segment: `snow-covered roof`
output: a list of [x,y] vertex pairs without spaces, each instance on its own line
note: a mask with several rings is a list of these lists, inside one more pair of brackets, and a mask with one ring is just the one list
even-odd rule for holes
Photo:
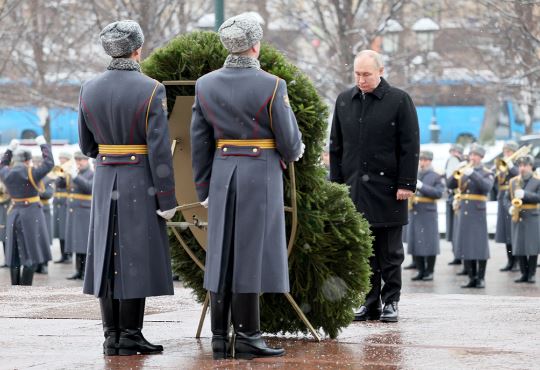
[[440,29],[439,25],[434,21],[430,18],[425,17],[420,19],[416,21],[412,27],[412,30],[417,32],[436,31]]
[[387,20],[385,25],[384,28],[384,32],[390,32],[388,33],[395,32],[399,32],[403,31],[403,28],[399,22],[395,20],[391,19]]

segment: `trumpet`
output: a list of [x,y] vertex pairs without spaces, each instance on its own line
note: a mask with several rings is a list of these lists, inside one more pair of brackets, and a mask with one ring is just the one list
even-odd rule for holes
[[508,172],[508,161],[512,161],[517,158],[528,154],[532,148],[532,144],[529,144],[529,145],[521,147],[521,148],[517,150],[517,151],[507,158],[497,158],[495,161],[495,166],[497,170],[501,173],[505,173]]
[[73,160],[69,160],[64,163],[65,164],[59,165],[55,165],[50,173],[53,176],[48,176],[55,179],[59,177],[64,178],[65,178],[68,173],[70,173],[75,163]]
[[468,163],[460,167],[453,172],[453,176],[456,180],[460,180],[463,177],[464,173],[463,173],[465,169],[470,168],[474,167],[473,166],[471,163]]

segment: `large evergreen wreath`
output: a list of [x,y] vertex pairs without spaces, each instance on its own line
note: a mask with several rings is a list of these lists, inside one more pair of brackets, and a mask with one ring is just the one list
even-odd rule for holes
[[[291,292],[294,298],[315,328],[321,329],[332,338],[336,337],[340,329],[349,325],[353,317],[353,308],[359,305],[369,287],[369,269],[368,258],[371,254],[371,239],[368,223],[356,211],[345,186],[331,183],[326,180],[326,171],[319,161],[326,130],[328,113],[326,105],[322,102],[310,80],[295,66],[289,62],[273,47],[263,43],[260,58],[261,68],[282,78],[287,82],[290,102],[303,135],[306,151],[302,159],[296,163],[296,172],[298,207],[298,227],[296,243],[289,260]],[[212,32],[194,32],[177,37],[148,57],[142,64],[143,70],[146,74],[160,81],[169,80],[195,80],[205,74],[221,67],[227,55],[216,34]],[[308,332],[305,326],[282,294],[264,294],[261,299],[261,320],[262,330],[269,333],[292,332]],[[192,288],[198,300],[203,302],[206,292],[202,286],[203,274],[172,235],[171,240],[173,268],[182,278],[186,286]],[[193,87],[176,86],[167,88],[169,111],[171,113],[176,95],[193,95]],[[196,252],[200,259],[204,261],[204,254],[188,230],[182,234]],[[289,185],[286,181],[286,194],[290,194]]]

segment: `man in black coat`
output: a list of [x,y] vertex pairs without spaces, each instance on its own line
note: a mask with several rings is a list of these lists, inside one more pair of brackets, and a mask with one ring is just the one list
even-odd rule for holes
[[[378,320],[389,322],[398,321],[398,310],[397,303],[400,299],[401,281],[401,267],[404,257],[403,247],[401,238],[402,226],[408,223],[407,206],[407,199],[411,197],[416,189],[416,180],[419,156],[419,130],[415,106],[407,93],[390,85],[383,77],[384,68],[381,56],[372,50],[364,50],[357,55],[354,62],[354,69],[356,86],[346,90],[339,95],[336,101],[331,133],[330,148],[330,180],[350,186],[350,195],[357,208],[369,222],[374,239],[373,244],[374,255],[370,259],[371,268],[373,273],[371,277],[371,291],[367,294],[365,303],[355,314],[355,321]],[[381,297],[385,308],[381,310]]]

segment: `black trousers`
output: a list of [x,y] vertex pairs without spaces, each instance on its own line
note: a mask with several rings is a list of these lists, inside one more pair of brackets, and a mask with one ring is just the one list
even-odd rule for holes
[[380,308],[381,303],[389,303],[395,301],[399,301],[402,282],[401,275],[401,265],[404,259],[404,251],[402,241],[402,226],[396,226],[394,227],[372,227],[371,230],[374,237],[373,246],[373,256],[370,257],[370,264],[372,272],[370,280],[372,288],[366,296],[365,306],[369,309],[374,310]]

